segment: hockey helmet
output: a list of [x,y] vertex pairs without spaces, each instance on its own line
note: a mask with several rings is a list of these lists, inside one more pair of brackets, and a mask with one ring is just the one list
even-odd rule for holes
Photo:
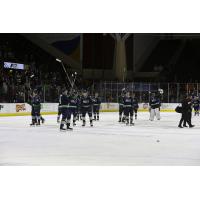
[[95,92],[95,97],[98,97],[99,95],[99,93],[97,92]]
[[87,90],[83,90],[83,92],[82,92],[84,97],[88,96],[88,91]]

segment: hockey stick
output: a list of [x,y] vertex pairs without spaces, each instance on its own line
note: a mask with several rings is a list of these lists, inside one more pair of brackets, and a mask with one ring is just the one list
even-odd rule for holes
[[60,59],[56,58],[56,61],[60,63],[61,63],[63,69],[66,75],[71,86],[72,88],[72,84],[71,79],[70,79],[68,74],[63,63]]

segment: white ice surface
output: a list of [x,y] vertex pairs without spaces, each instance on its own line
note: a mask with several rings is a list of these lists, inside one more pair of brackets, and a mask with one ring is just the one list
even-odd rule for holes
[[56,122],[56,115],[44,116],[47,122],[40,127],[29,127],[30,116],[18,117],[0,117],[0,165],[200,165],[200,117],[193,117],[192,122],[197,126],[193,129],[187,128],[181,129],[177,128],[180,115],[176,113],[161,113],[162,121],[149,121],[149,113],[139,113],[135,126],[132,127],[117,123],[118,119],[118,113],[101,113],[99,122],[94,122],[94,127],[89,127],[88,122],[86,127],[82,128],[80,121],[72,132],[66,132],[64,133],[59,131],[59,126]]

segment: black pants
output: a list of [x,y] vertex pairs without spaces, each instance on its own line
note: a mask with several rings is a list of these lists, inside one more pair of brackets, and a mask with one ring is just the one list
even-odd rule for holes
[[91,107],[84,107],[81,109],[82,115],[82,116],[84,119],[87,113],[88,113],[88,115],[91,119],[92,115],[92,111]]
[[94,114],[98,114],[100,109],[100,106],[98,105],[94,105],[93,108],[93,112]]
[[120,104],[119,109],[119,115],[121,116],[124,111],[123,105],[122,107]]
[[190,112],[183,112],[179,123],[179,126],[182,126],[182,122],[185,127],[186,125],[187,122],[189,126],[193,125],[191,123],[191,119],[192,113]]
[[70,120],[71,116],[71,114],[69,108],[63,108],[61,109],[62,113],[62,121],[63,121],[67,120],[65,119]]
[[188,119],[189,123],[187,124],[192,125],[191,122],[192,116],[192,112],[189,112],[188,115]]
[[128,118],[130,114],[130,117],[133,117],[133,108],[131,107],[125,107],[124,110],[124,115]]
[[134,108],[135,117],[136,115],[137,117],[138,108]]
[[70,125],[70,121],[71,117],[70,109],[65,107],[66,108],[62,108],[61,110],[62,116],[61,124],[60,125],[60,129],[63,129],[64,125],[68,125],[67,126],[68,129]]
[[195,115],[198,114],[199,114],[199,106],[194,106]]
[[36,107],[32,107],[31,115],[32,117],[32,122],[33,124],[38,123],[40,124],[41,117],[40,112],[41,109],[37,107],[35,108]]
[[61,115],[62,113],[62,109],[59,105],[58,110],[58,115]]
[[40,108],[36,108],[32,107],[31,115],[37,117],[35,116],[40,117]]
[[194,106],[194,111],[199,111],[199,106]]

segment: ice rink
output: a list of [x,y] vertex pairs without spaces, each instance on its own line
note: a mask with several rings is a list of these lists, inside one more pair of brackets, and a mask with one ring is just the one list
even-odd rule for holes
[[135,126],[128,126],[118,123],[118,113],[101,113],[99,122],[94,122],[94,127],[90,127],[88,122],[85,128],[81,128],[81,122],[79,122],[72,132],[59,132],[59,126],[56,122],[56,115],[48,116],[44,116],[46,120],[45,124],[38,127],[29,127],[31,116],[15,117],[0,117],[0,165],[200,165],[200,117],[193,117],[192,122],[196,125],[193,129],[187,128],[181,129],[177,128],[180,115],[176,113],[161,113],[161,121],[149,121],[149,113],[139,113]]

